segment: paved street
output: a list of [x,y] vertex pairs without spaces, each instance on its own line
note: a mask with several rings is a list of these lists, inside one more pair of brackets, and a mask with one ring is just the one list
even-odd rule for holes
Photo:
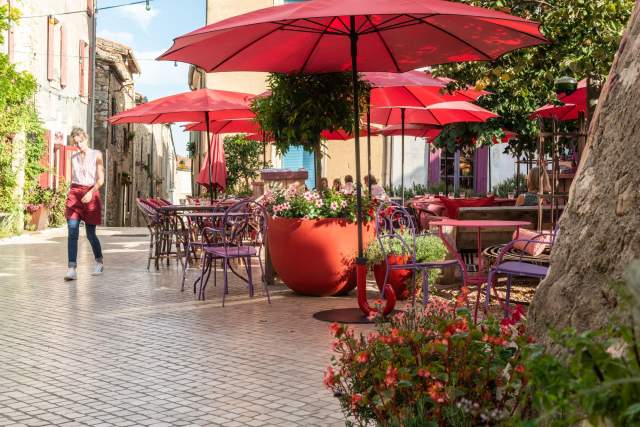
[[0,243],[0,425],[27,425],[172,426],[195,425],[251,426],[321,426],[344,425],[337,401],[322,385],[322,374],[330,359],[328,324],[313,319],[311,314],[322,309],[355,306],[354,298],[307,298],[296,296],[282,287],[272,288],[273,302],[269,305],[257,286],[255,298],[250,299],[241,283],[232,283],[227,307],[221,308],[218,289],[210,283],[207,302],[197,302],[191,292],[180,293],[176,264],[158,271],[146,271],[147,242],[146,229],[103,229],[99,231],[105,255],[105,274],[100,277],[89,276],[93,264],[90,247],[81,229],[78,282],[65,283],[62,278],[66,270],[66,243],[64,230],[50,230],[41,235],[24,236]]

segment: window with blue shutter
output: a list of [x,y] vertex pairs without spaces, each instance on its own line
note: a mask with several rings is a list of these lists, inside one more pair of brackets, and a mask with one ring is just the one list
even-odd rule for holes
[[291,146],[282,159],[282,167],[286,169],[296,170],[303,168],[307,171],[309,175],[305,183],[308,188],[315,188],[315,167],[314,154],[305,150],[299,146]]

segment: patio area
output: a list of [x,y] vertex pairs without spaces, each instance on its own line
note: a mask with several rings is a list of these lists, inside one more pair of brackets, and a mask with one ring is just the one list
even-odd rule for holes
[[243,284],[230,280],[230,292],[224,309],[220,303],[220,287],[207,287],[207,301],[198,301],[189,290],[181,293],[179,289],[180,275],[174,259],[170,268],[146,271],[148,240],[146,229],[126,228],[102,228],[99,232],[105,256],[105,274],[99,277],[89,276],[93,264],[90,247],[81,230],[78,279],[75,283],[62,281],[66,268],[66,237],[64,229],[56,229],[0,242],[0,325],[0,425],[66,425],[126,426],[135,425],[166,426],[195,425],[247,426],[318,426],[345,425],[338,402],[322,384],[322,377],[330,358],[329,324],[312,319],[313,312],[326,309],[356,306],[355,297],[317,298],[297,296],[283,286],[271,287],[272,305],[268,304],[258,286],[254,298],[250,299]]

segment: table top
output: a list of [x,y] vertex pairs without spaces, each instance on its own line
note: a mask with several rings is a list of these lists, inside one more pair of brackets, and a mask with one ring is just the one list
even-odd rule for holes
[[445,218],[439,221],[430,222],[430,225],[437,226],[469,227],[470,228],[490,228],[513,227],[522,227],[531,225],[531,221],[518,221],[496,220],[462,220]]
[[183,215],[192,218],[202,218],[223,217],[226,215],[234,217],[245,216],[249,214],[243,212],[228,212],[230,213],[224,212],[184,212]]
[[229,201],[227,202],[218,202],[213,205],[171,205],[159,207],[156,209],[161,212],[166,212],[189,211],[210,211],[221,208],[230,206],[238,201]]

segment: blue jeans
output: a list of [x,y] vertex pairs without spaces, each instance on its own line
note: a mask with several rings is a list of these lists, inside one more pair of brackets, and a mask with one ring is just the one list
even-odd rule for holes
[[[78,240],[79,236],[80,220],[76,219],[70,219],[67,221],[68,227],[68,263],[69,267],[77,267],[77,262]],[[85,224],[87,238],[91,245],[96,262],[102,262],[103,257],[102,255],[100,243],[96,234],[96,226],[94,225]]]

